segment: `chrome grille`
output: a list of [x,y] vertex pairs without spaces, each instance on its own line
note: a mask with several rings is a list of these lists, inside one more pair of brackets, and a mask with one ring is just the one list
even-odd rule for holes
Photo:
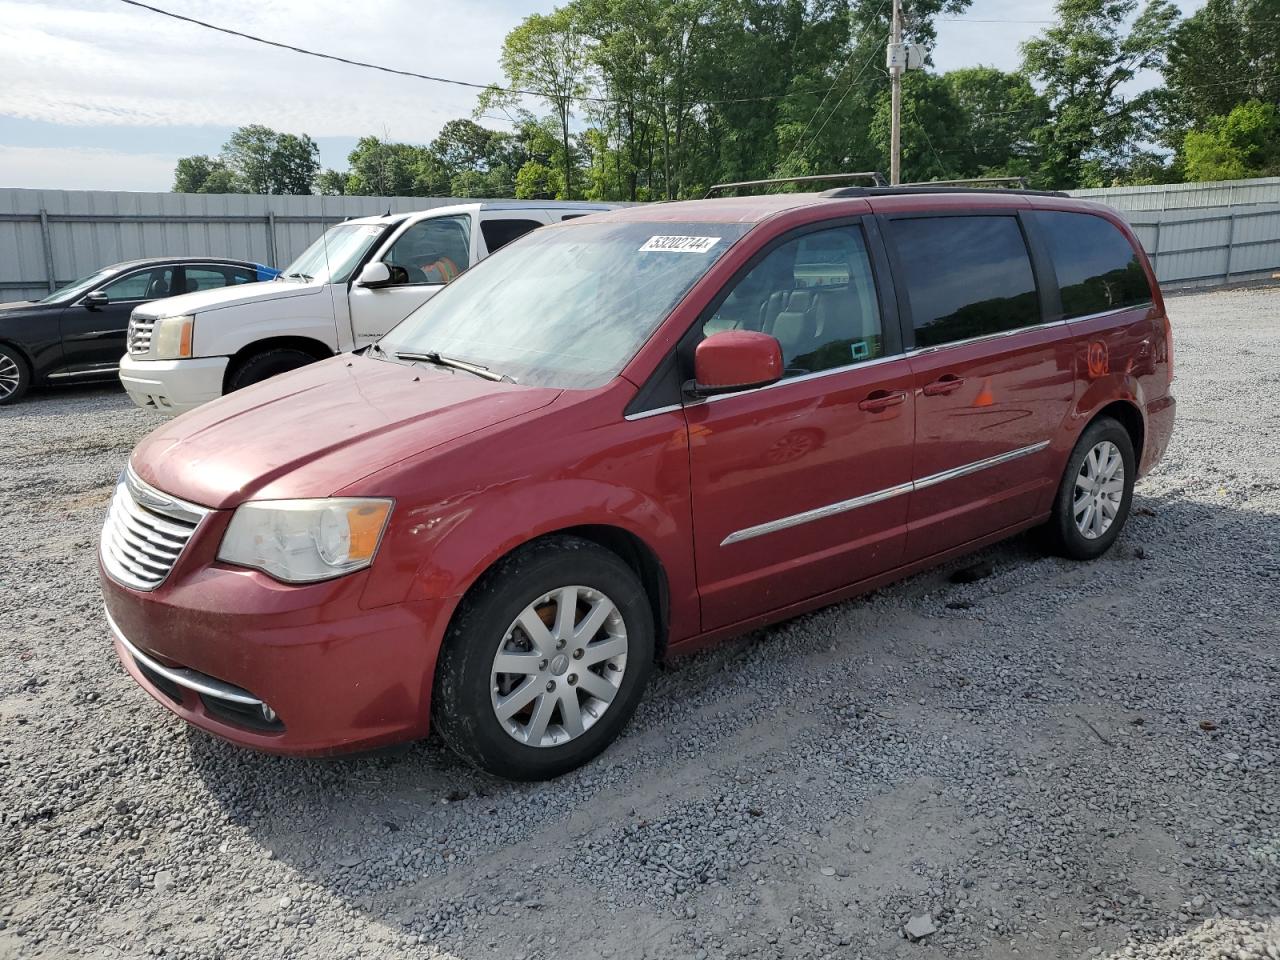
[[114,580],[135,589],[149,591],[163,583],[208,510],[167,495],[144,483],[129,469],[121,476],[102,531],[100,552],[104,568]]
[[147,355],[150,351],[151,341],[156,319],[139,317],[135,315],[131,315],[128,326],[127,335],[127,350],[129,355],[136,356]]

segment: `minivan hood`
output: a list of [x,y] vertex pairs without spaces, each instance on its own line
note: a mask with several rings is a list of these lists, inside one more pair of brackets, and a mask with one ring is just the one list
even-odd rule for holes
[[489,381],[469,373],[419,365],[410,366],[344,354],[238,391],[173,419],[144,438],[131,455],[131,465],[140,478],[166,493],[211,508],[231,508],[247,500],[324,497],[403,459],[546,406],[562,392],[557,389],[528,387]]
[[158,300],[135,308],[135,313],[140,316],[152,318],[188,315],[253,302],[262,302],[316,294],[325,289],[325,284],[279,280],[249,283],[194,292]]

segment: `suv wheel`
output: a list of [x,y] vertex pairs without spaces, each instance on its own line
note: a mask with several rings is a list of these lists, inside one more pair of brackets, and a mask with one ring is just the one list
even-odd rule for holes
[[0,405],[16,402],[22,398],[30,384],[30,372],[24,357],[12,348],[0,344]]
[[650,603],[635,573],[615,554],[589,541],[567,536],[537,541],[506,558],[484,577],[460,607],[440,653],[433,696],[433,726],[453,749],[482,770],[511,779],[540,780],[558,776],[592,759],[616,738],[636,708],[648,678],[654,656],[654,632]]
[[241,361],[228,379],[227,388],[228,393],[315,362],[317,358],[301,350],[289,348],[275,348],[253,354]]
[[1136,460],[1129,434],[1121,424],[1109,417],[1094,422],[1084,431],[1070,457],[1055,503],[1053,514],[1047,529],[1052,547],[1062,555],[1075,559],[1094,559],[1107,551],[1119,536],[1129,514],[1136,475]]

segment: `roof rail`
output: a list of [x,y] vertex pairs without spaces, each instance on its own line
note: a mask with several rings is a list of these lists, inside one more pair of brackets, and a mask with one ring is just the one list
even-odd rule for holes
[[823,182],[860,179],[870,181],[876,187],[887,186],[887,181],[880,171],[868,171],[866,172],[827,174],[721,183],[711,186],[703,199],[710,198],[719,192],[731,189],[745,187],[756,187],[779,184]]
[[988,187],[1009,187],[1021,189],[1027,189],[1027,176],[1009,176],[1007,177],[984,177],[943,180],[908,182],[900,186],[965,186]]
[[[825,198],[846,198],[922,194],[970,194],[984,190],[981,185],[993,187],[1000,183],[1025,183],[1025,177],[1007,178],[977,178],[970,180],[952,180],[903,184],[895,186],[845,187],[824,191],[819,195]],[[1064,192],[1039,190],[1014,187],[999,187],[995,192],[1008,194],[1065,198],[1070,196]],[[962,184],[980,185],[967,186]]]

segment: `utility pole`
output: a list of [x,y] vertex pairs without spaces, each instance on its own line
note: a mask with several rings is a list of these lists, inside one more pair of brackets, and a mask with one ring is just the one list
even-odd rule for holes
[[891,115],[890,180],[891,185],[898,185],[900,181],[900,146],[901,130],[900,123],[901,101],[901,76],[905,65],[902,54],[902,33],[901,0],[893,0],[893,5],[889,63],[889,68],[891,79]]

